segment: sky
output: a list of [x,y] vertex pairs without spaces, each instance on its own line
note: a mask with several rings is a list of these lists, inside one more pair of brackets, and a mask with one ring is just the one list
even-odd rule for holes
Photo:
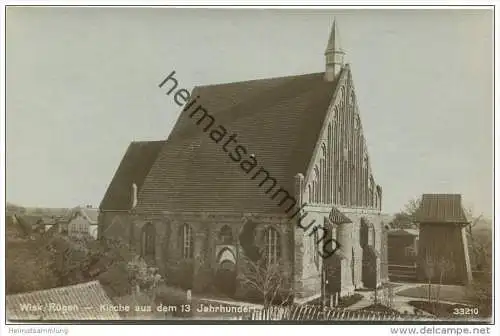
[[279,9],[75,8],[11,8],[7,9],[6,56],[6,201],[26,206],[69,207],[84,203],[98,206],[130,142],[166,139],[180,113],[178,105],[157,86],[174,69],[180,86],[190,91],[194,86],[318,72],[324,71],[324,54],[333,19],[337,21],[342,45],[351,68],[370,159],[376,182],[383,187],[383,212],[397,212],[410,200],[424,193],[461,193],[466,207],[492,218],[493,157],[493,12],[489,10],[451,10]]

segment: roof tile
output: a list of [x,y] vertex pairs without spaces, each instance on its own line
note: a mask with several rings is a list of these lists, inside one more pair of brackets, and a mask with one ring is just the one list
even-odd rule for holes
[[420,223],[458,223],[463,224],[468,222],[462,206],[461,198],[461,194],[423,194],[420,206],[416,214],[416,221]]
[[[266,79],[201,87],[195,88],[192,94],[197,100],[190,109],[182,112],[168,140],[164,145],[139,191],[139,201],[137,207],[138,211],[159,212],[167,209],[171,211],[229,211],[280,212],[277,201],[270,200],[270,194],[265,194],[266,188],[258,185],[263,180],[264,172],[255,179],[250,178],[262,167],[276,180],[278,186],[293,194],[293,177],[299,172],[305,173],[337,83],[324,81],[324,72],[304,75]],[[242,159],[248,159],[253,153],[258,164],[247,176],[238,163],[232,160],[222,147],[231,134],[236,134],[236,141],[247,149]],[[198,106],[202,107],[216,120],[210,130],[225,128],[228,135],[218,144],[202,131],[206,121],[199,125],[190,115]],[[227,146],[229,152],[234,153],[235,143]]]
[[126,210],[130,209],[132,203],[131,196],[132,184],[135,182],[139,190],[142,185],[145,178],[148,173],[165,141],[149,141],[147,142],[132,142],[129,146],[105,194],[100,206],[100,210]]
[[[100,305],[113,305],[112,301],[106,294],[104,290],[98,281],[91,282],[39,291],[6,296],[6,302],[7,318],[10,320],[111,320],[117,320],[121,317],[115,312],[101,311]],[[24,309],[26,304],[37,305],[42,305],[44,312],[28,311]],[[77,307],[76,310],[57,311],[54,307]],[[52,309],[49,309],[51,304],[55,305]]]

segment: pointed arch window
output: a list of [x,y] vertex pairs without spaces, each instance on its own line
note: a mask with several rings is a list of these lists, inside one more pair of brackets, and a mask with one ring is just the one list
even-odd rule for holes
[[333,154],[332,156],[333,146],[333,133],[332,122],[330,122],[328,126],[328,137],[327,160],[327,203],[332,203],[333,201],[333,197],[332,193],[333,187],[333,164],[332,160]]
[[142,257],[147,258],[154,258],[155,254],[155,229],[152,223],[148,222],[149,223],[146,223],[142,229],[141,240],[141,253]]
[[314,231],[314,233],[312,236],[313,242],[312,240],[313,248],[313,259],[315,264],[318,269],[319,267],[319,235],[317,227]]
[[325,143],[323,143],[322,146],[322,157],[320,162],[321,174],[320,182],[321,184],[321,202],[326,204],[327,200],[327,186],[328,182],[327,173],[327,149]]
[[367,245],[372,246],[376,245],[375,244],[375,229],[373,223],[369,222],[367,224]]
[[343,164],[343,174],[342,193],[342,200],[341,204],[344,205],[348,205],[348,201],[349,183],[349,169],[348,162],[346,159]]
[[319,196],[320,194],[320,190],[319,185],[320,175],[319,170],[317,166],[316,165],[314,169],[313,188],[313,193],[314,191],[313,199],[315,203],[318,203],[320,198]]
[[219,233],[219,240],[222,244],[226,245],[230,245],[233,244],[233,236],[231,228],[227,225],[226,225],[222,227]]
[[372,175],[370,175],[369,180],[369,206],[374,206],[374,180]]
[[182,251],[182,258],[185,259],[189,259],[193,258],[194,247],[193,240],[193,235],[192,228],[188,224],[184,224],[181,228],[180,236],[180,240]]
[[280,236],[277,230],[272,227],[270,227],[265,230],[264,235],[264,253],[266,260],[268,264],[274,264],[278,262],[281,256],[281,251]]

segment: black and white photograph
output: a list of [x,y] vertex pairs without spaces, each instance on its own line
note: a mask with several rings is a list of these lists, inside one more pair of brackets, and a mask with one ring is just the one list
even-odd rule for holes
[[474,325],[462,333],[488,335],[494,319],[494,6],[448,8],[262,7],[244,8],[77,6],[14,6],[5,6],[5,223],[5,323],[157,323],[218,323],[241,324],[277,323],[412,324],[416,332],[395,328],[390,334],[427,333],[420,328],[444,323]]

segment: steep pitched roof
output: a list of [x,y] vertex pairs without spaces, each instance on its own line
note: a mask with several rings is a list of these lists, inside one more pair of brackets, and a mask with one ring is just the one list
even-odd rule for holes
[[[207,86],[195,88],[191,96],[197,99],[192,108],[182,112],[174,128],[147,177],[139,194],[138,210],[151,211],[169,210],[174,211],[229,211],[280,212],[276,201],[265,194],[266,187],[259,187],[263,173],[255,180],[250,179],[262,166],[277,182],[277,186],[281,186],[293,195],[293,178],[297,173],[306,171],[338,81],[328,82],[324,80],[324,73],[310,74]],[[239,163],[230,158],[222,147],[231,134],[236,134],[236,141],[246,149],[246,154],[241,155],[244,161],[253,153],[258,164],[248,175],[242,169]],[[195,119],[189,116],[199,106],[203,107],[216,121],[207,133],[203,132],[204,124],[197,124]],[[209,137],[210,130],[219,129],[218,124],[227,130],[227,136],[218,144]],[[227,145],[228,152],[233,153],[236,144]],[[348,67],[341,73],[347,75]]]
[[102,210],[126,210],[130,209],[132,202],[132,184],[135,183],[140,191],[145,178],[148,173],[165,141],[146,141],[144,142],[132,142],[129,146],[104,196],[99,208]]
[[416,214],[416,221],[420,223],[458,223],[463,224],[468,222],[462,206],[461,198],[461,194],[423,194],[420,206]]
[[[39,291],[6,296],[7,320],[117,320],[121,317],[115,312],[111,312],[101,311],[100,305],[114,305],[112,301],[106,294],[99,281],[93,281],[91,282]],[[60,305],[62,307],[77,307],[77,310],[67,311],[57,311],[57,309],[48,309],[50,304]],[[46,308],[43,312],[32,311],[30,312],[25,309],[27,304],[34,305],[41,305]]]
[[338,29],[336,21],[334,20],[330,34],[326,50],[326,52],[330,51],[334,51],[341,52],[343,53],[341,44],[340,39],[339,29]]
[[87,221],[91,224],[97,224],[98,221],[99,209],[81,206],[78,206],[74,208],[70,210],[70,211],[67,215],[66,221],[70,221],[78,215],[80,215]]
[[84,215],[89,221],[91,224],[97,223],[99,214],[99,209],[93,208],[82,208],[81,210]]

